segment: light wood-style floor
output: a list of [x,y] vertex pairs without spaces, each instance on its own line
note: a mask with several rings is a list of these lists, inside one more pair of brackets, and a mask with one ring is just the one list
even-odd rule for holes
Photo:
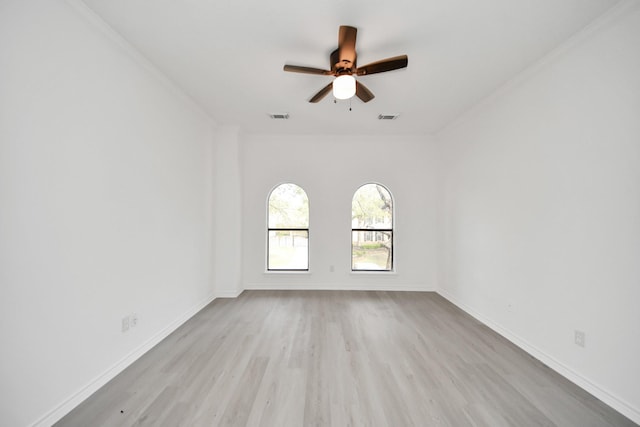
[[635,424],[488,329],[435,293],[322,291],[246,291],[237,299],[216,300],[60,421],[59,426],[316,426],[562,426],[627,426]]

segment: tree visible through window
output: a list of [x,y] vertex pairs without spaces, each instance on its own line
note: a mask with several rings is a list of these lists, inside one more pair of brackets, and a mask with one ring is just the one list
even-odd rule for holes
[[355,193],[352,200],[352,271],[393,271],[393,201],[390,193],[383,185],[371,183],[361,186]]
[[275,187],[270,194],[268,204],[268,227],[267,270],[308,270],[309,261],[308,252],[309,224],[309,205],[307,196],[304,190],[295,184],[287,183]]

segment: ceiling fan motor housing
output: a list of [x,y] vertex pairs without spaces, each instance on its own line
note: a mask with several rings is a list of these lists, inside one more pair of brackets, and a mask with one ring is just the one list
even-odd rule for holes
[[338,48],[331,53],[330,58],[331,69],[335,74],[336,76],[340,75],[349,74],[353,74],[356,67],[356,58],[355,56],[353,62],[347,59],[340,59],[340,52]]

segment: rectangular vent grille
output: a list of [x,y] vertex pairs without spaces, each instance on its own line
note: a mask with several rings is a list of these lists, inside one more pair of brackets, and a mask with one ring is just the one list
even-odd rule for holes
[[394,120],[398,118],[399,114],[379,114],[378,119],[381,120]]
[[268,115],[272,118],[270,119],[280,119],[284,120],[289,119],[289,113],[272,113]]

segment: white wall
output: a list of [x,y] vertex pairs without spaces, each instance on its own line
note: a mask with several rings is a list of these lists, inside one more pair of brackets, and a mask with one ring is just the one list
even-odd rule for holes
[[[435,226],[435,163],[433,142],[428,137],[385,136],[272,136],[248,135],[243,140],[242,153],[243,175],[243,242],[242,275],[245,288],[388,289],[431,290],[435,288],[436,267],[435,258],[436,239]],[[392,192],[395,204],[395,273],[351,273],[350,240],[352,196],[359,186],[371,182],[382,183]],[[269,193],[275,186],[285,182],[292,182],[302,187],[308,194],[310,206],[310,271],[306,273],[265,273],[266,241],[266,204]]]
[[[640,423],[640,200],[640,10],[637,2],[628,2],[543,62],[438,136],[441,159],[441,244],[443,267],[439,280],[442,293],[617,409]],[[586,345],[584,349],[573,344],[575,329],[586,332]]]
[[[59,0],[4,0],[0,7],[0,426],[24,426],[40,420],[43,425],[51,423],[137,355],[212,298],[210,262],[211,253],[212,133],[209,121],[118,39],[83,15],[83,7]],[[126,333],[121,333],[121,317],[136,312],[140,324]]]
[[216,221],[214,245],[215,250],[214,255],[215,274],[214,279],[216,295],[220,297],[237,297],[242,290],[241,277],[242,213],[242,173],[240,153],[240,133],[238,128],[231,126],[223,126],[216,130],[215,138],[216,154],[215,172],[216,192],[216,205],[215,215]]

